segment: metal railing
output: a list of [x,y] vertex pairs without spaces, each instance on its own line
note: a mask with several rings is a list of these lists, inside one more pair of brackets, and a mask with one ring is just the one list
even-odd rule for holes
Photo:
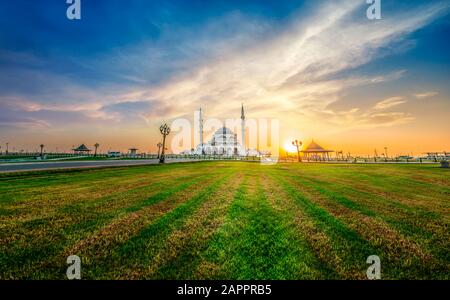
[[[40,153],[33,152],[27,153],[7,153],[0,153],[0,162],[17,161],[55,160],[74,159],[90,160],[101,159],[159,159],[158,154],[147,153],[133,154],[127,153],[116,156],[112,156],[105,153],[99,153],[95,155],[91,153],[84,155],[69,153],[43,153],[42,158]],[[346,157],[342,158],[330,157],[321,157],[309,158],[303,157],[301,162],[310,163],[439,163],[442,161],[450,161],[450,157],[399,157],[392,157],[388,158],[382,157]],[[248,161],[257,162],[261,161],[261,157],[257,156],[238,156],[216,155],[179,154],[166,154],[166,159],[173,160],[195,160],[216,161],[220,160],[225,161]],[[298,158],[296,155],[278,156],[278,162],[298,162]]]

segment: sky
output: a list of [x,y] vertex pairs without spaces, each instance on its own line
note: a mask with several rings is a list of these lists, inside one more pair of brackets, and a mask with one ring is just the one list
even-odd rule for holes
[[0,140],[1,152],[9,142],[10,149],[35,151],[42,142],[48,151],[65,151],[84,143],[91,147],[98,142],[101,151],[120,150],[136,147],[145,152],[154,151],[160,139],[159,125],[181,118],[193,120],[195,110],[202,106],[206,118],[240,118],[241,103],[245,108],[247,118],[277,119],[280,123],[280,143],[284,145],[295,138],[307,143],[313,139],[325,148],[363,155],[381,152],[387,146],[391,155],[418,155],[427,151],[450,151],[450,121],[450,0],[425,1],[381,0],[382,20],[370,20],[365,16],[368,5],[365,0],[319,0],[309,1],[285,0],[159,1],[137,0],[81,0],[81,20],[69,20],[66,16],[67,5],[65,0],[32,1],[0,1]]

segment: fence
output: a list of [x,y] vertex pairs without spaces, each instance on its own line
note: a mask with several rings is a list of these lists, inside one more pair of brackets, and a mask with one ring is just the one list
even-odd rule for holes
[[[100,153],[94,156],[94,154],[89,154],[83,155],[71,153],[44,153],[43,155],[45,160],[54,159],[157,159],[159,158],[157,154],[150,154],[146,153],[138,154],[121,154],[116,156],[112,156],[104,153]],[[211,155],[193,155],[171,154],[165,154],[165,159],[182,160],[218,160],[241,161],[260,161],[260,158],[256,156],[243,156],[245,157],[237,156]],[[40,153],[10,153],[8,154],[0,153],[0,161],[29,160],[34,160],[41,159]]]
[[[418,157],[414,158],[406,157],[387,158],[381,157],[362,157],[326,158],[320,158],[318,157],[314,159],[307,159],[303,158],[301,162],[308,163],[438,163],[442,160],[450,161],[449,157],[441,159],[430,157]],[[88,160],[103,159],[159,159],[158,155],[149,153],[133,154],[128,153],[115,157],[110,156],[104,153],[100,153],[95,156],[92,154],[81,155],[72,153],[44,153],[44,160],[84,159]],[[166,159],[173,160],[204,160],[247,161],[257,162],[261,161],[261,157],[255,156],[236,156],[214,155],[200,155],[178,154],[165,154]],[[4,162],[13,161],[26,161],[41,160],[40,153],[34,153],[8,153],[7,155],[4,153],[0,153],[0,161]],[[298,162],[298,157],[294,155],[289,155],[278,157],[278,162],[288,162],[293,163]]]

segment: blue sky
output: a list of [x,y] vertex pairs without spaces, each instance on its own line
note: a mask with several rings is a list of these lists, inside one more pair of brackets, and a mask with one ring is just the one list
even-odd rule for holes
[[[447,142],[438,142],[450,128],[446,116],[449,112],[450,46],[449,1],[382,1],[382,21],[369,21],[366,17],[367,4],[362,0],[308,1],[211,1],[81,0],[82,20],[70,22],[66,17],[67,5],[64,0],[38,1],[14,0],[0,3],[0,145],[7,141],[21,148],[31,148],[41,140],[54,147],[68,148],[77,143],[94,143],[101,139],[101,144],[124,149],[132,144],[151,150],[156,139],[155,124],[180,117],[191,118],[193,110],[202,105],[210,117],[232,117],[239,112],[240,103],[244,102],[251,117],[283,118],[283,138],[300,137],[306,139],[317,137],[332,145],[363,152],[373,148],[373,137],[382,138],[402,152],[427,150],[424,144],[445,148],[450,146]],[[420,143],[413,137],[418,134],[421,139]]]

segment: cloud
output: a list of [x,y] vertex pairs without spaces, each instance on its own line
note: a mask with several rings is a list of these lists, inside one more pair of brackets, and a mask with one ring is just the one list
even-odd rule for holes
[[438,93],[436,92],[424,92],[426,93],[421,93],[415,94],[413,95],[417,98],[420,99],[430,98],[438,95]]
[[382,110],[390,108],[408,102],[402,97],[392,97],[381,101],[377,103],[374,107],[375,110]]
[[156,103],[155,101],[126,101],[122,102],[118,102],[113,104],[102,106],[101,111],[106,114],[114,116],[116,120],[120,121],[133,122],[138,118],[142,119],[147,122],[149,118],[149,112],[153,111]]
[[145,110],[149,110],[151,107],[151,103],[147,101],[123,101],[125,102],[120,102],[104,106],[102,109],[103,110],[107,112],[117,112],[125,114],[132,113],[140,112]]
[[375,127],[375,125],[387,126],[391,126],[409,123],[416,119],[411,114],[402,112],[391,112],[387,113],[372,113],[368,114],[366,119],[362,124],[369,126]]
[[[244,49],[229,52],[189,72],[183,76],[179,76],[152,89],[150,93],[152,97],[180,107],[185,111],[194,109],[201,105],[208,105],[208,113],[218,116],[231,113],[243,102],[248,106],[269,106],[271,116],[280,116],[287,111],[298,113],[312,118],[322,116],[322,112],[330,110],[329,105],[341,99],[340,93],[350,87],[368,84],[378,84],[390,77],[392,81],[403,76],[405,70],[370,77],[358,76],[349,77],[345,72],[353,70],[374,60],[379,54],[379,50],[403,40],[412,32],[424,26],[440,15],[444,7],[442,3],[418,8],[378,22],[356,19],[351,16],[362,6],[358,1],[340,1],[328,4],[322,7],[309,18],[294,22],[282,34],[258,42]],[[362,120],[381,126],[383,119],[388,124],[394,124],[393,119],[412,120],[408,117],[375,115],[371,118]],[[378,105],[378,109],[391,107],[404,103],[397,99],[391,99]]]
[[370,129],[380,127],[387,127],[405,124],[409,123],[415,120],[415,117],[409,113],[405,112],[381,112],[373,108],[370,108],[366,110],[362,110],[359,108],[353,108],[348,110],[338,111],[328,110],[316,113],[322,119],[321,123],[329,124],[331,129],[326,132],[331,133],[335,133],[355,129]]
[[6,128],[14,128],[31,130],[38,129],[46,129],[50,127],[50,124],[46,121],[32,118],[16,117],[10,117],[0,116],[0,126]]
[[[148,121],[175,118],[204,106],[209,116],[225,117],[230,114],[237,115],[242,101],[248,107],[258,107],[254,115],[283,118],[288,112],[292,116],[300,116],[325,123],[340,124],[344,127],[352,127],[352,124],[368,126],[386,126],[411,121],[413,117],[403,112],[379,112],[405,103],[402,99],[387,99],[376,104],[375,108],[364,111],[359,106],[347,111],[335,111],[329,106],[337,101],[345,101],[342,97],[343,91],[352,87],[377,84],[401,78],[407,70],[392,71],[374,75],[349,75],[349,72],[367,64],[390,51],[395,52],[396,45],[402,44],[409,34],[430,23],[448,9],[448,4],[434,3],[397,13],[377,22],[355,17],[364,7],[364,1],[345,0],[327,2],[301,18],[292,19],[289,24],[273,24],[266,21],[235,13],[210,23],[201,30],[183,31],[183,38],[163,31],[161,40],[156,42],[150,41],[117,49],[77,62],[77,67],[101,75],[109,80],[99,81],[94,77],[95,85],[75,71],[76,76],[83,78],[82,82],[74,80],[69,71],[59,74],[44,71],[17,69],[14,77],[4,71],[0,77],[0,87],[5,95],[15,101],[9,102],[10,106],[28,113],[50,112],[79,114],[92,120],[120,122],[137,117]],[[34,65],[46,64],[30,55],[18,55],[13,57],[16,62],[24,57]]]
[[102,70],[107,74],[140,86],[145,86],[161,84],[169,80],[196,69],[201,68],[209,61],[224,59],[230,52],[238,52],[267,37],[273,28],[267,21],[258,18],[249,18],[236,10],[223,16],[216,17],[200,27],[187,28],[174,26],[161,27],[159,40],[149,40],[119,48],[114,49],[109,53],[97,55],[94,60],[89,59],[79,62],[84,67],[91,70]]

